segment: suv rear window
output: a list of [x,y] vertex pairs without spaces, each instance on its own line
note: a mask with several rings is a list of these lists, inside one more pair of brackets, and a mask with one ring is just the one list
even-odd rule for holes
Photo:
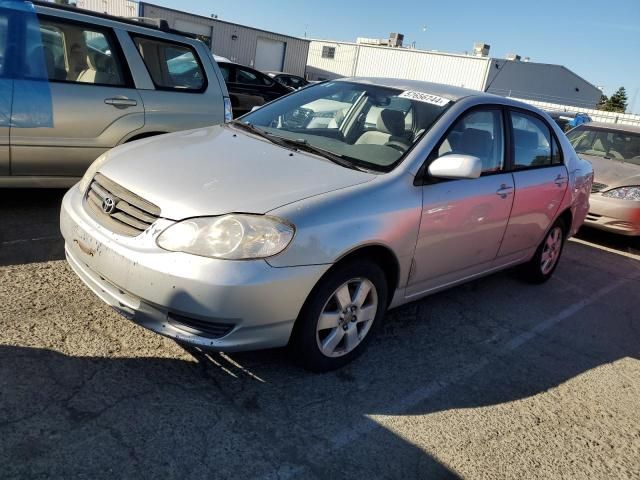
[[135,36],[134,42],[157,89],[163,89],[197,92],[204,89],[206,85],[203,69],[197,58],[197,54],[190,46],[144,37]]

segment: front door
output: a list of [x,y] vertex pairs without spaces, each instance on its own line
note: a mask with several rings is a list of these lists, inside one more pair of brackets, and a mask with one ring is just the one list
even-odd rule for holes
[[126,136],[144,125],[144,109],[141,98],[133,85],[115,36],[110,29],[43,16],[34,16],[27,28],[26,42],[22,49],[23,61],[22,77],[15,80],[12,116],[11,160],[13,175],[80,177],[90,163],[106,150],[115,146]]
[[556,217],[568,186],[568,171],[563,162],[562,155],[557,142],[549,126],[541,117],[520,111],[512,111],[509,116],[513,134],[513,172],[515,187],[514,203],[509,223],[499,255],[506,260],[520,261],[520,256],[529,256],[532,250],[536,248]]
[[505,169],[505,140],[503,114],[500,108],[482,108],[464,114],[443,140],[431,159],[444,156],[450,153],[473,155],[482,159],[483,172],[479,179],[439,181],[427,178],[423,190],[423,211],[411,277],[406,293],[407,297],[416,296],[466,278],[486,269],[496,258],[508,221],[513,199],[514,185],[512,175]]

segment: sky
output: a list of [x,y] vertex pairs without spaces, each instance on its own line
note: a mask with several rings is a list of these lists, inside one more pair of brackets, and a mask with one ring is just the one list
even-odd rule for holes
[[621,86],[626,87],[630,111],[640,114],[640,0],[473,0],[426,0],[411,2],[393,2],[378,0],[323,0],[315,2],[300,0],[278,0],[274,2],[262,0],[151,0],[148,2],[207,16],[217,14],[219,19],[295,36],[346,41],[355,41],[356,37],[386,38],[390,32],[404,33],[406,45],[415,41],[417,48],[456,53],[471,51],[474,43],[480,41],[491,45],[490,56],[500,58],[511,52],[530,57],[532,61],[564,65],[594,85],[604,87],[605,94],[610,95]]

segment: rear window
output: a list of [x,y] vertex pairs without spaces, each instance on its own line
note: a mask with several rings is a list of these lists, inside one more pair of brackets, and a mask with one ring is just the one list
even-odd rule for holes
[[194,92],[202,91],[206,86],[205,74],[195,51],[191,46],[144,37],[134,37],[135,44],[145,64],[154,84],[158,89]]

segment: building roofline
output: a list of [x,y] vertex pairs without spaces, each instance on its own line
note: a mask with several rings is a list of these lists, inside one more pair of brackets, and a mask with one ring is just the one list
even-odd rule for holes
[[395,51],[410,52],[423,53],[437,55],[466,58],[477,60],[488,61],[492,59],[491,57],[480,57],[472,55],[469,55],[447,52],[418,49],[398,47],[393,47],[378,45],[363,44],[355,42],[341,41],[322,39],[313,38],[308,40],[311,42],[316,42],[331,43],[345,45],[350,45],[371,48],[385,49]]
[[274,35],[285,37],[308,42],[311,40],[309,39],[271,31],[237,23],[210,17],[185,11],[159,5],[150,2],[140,1],[139,4],[143,6],[147,6],[157,8],[184,15],[192,16],[212,22],[217,22],[253,30]]

